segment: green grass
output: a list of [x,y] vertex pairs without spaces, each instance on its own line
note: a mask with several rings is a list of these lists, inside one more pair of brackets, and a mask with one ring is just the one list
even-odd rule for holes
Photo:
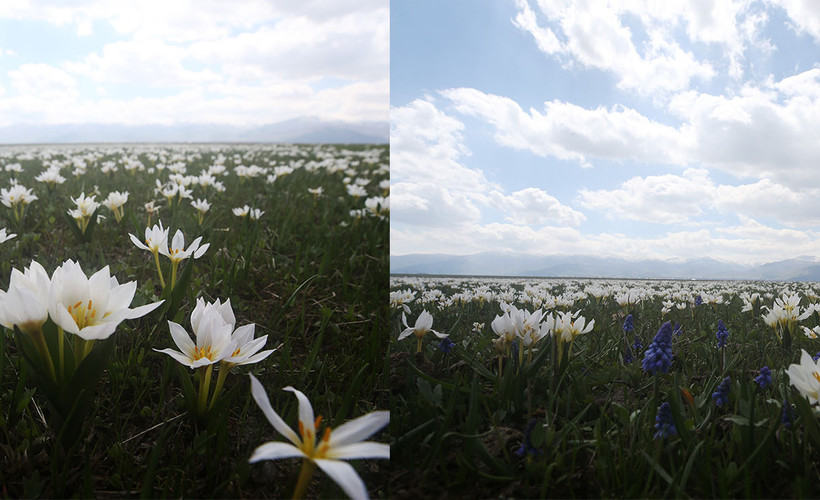
[[[414,290],[407,321],[411,324],[423,309],[434,315],[433,330],[447,334],[456,345],[448,355],[438,349],[439,340],[427,333],[421,353],[416,353],[415,336],[399,342],[401,308],[394,303],[391,365],[392,489],[396,498],[449,495],[463,497],[513,497],[700,498],[715,497],[812,498],[820,494],[820,424],[807,399],[791,386],[785,368],[799,361],[802,348],[813,354],[820,350],[820,341],[796,332],[792,346],[786,348],[761,318],[762,311],[742,312],[741,292],[800,293],[802,309],[817,301],[813,283],[649,282],[628,281],[476,279],[393,277],[391,291]],[[595,329],[575,339],[569,357],[559,365],[554,338],[541,338],[531,360],[521,363],[494,350],[491,321],[502,312],[502,301],[534,312],[540,305],[547,313],[577,310]],[[641,369],[644,350],[665,320],[682,325],[682,335],[673,335],[674,360],[670,372],[652,376]],[[657,409],[664,401],[670,404],[677,434],[664,439],[654,439]],[[711,395],[727,375],[732,380],[728,405],[717,407]],[[621,307],[614,297],[625,289],[640,294],[642,301]],[[727,347],[718,350],[715,334],[719,318],[730,331]],[[772,369],[772,385],[762,389],[753,381],[764,364]],[[793,408],[790,428],[781,424],[784,399]],[[625,358],[637,335],[643,346],[629,363]],[[636,331],[626,334],[622,327],[626,314],[632,313]],[[721,300],[696,306],[691,302],[699,293]],[[530,454],[518,456],[529,423]],[[664,300],[687,305],[663,313]],[[799,324],[809,327],[819,324],[816,312]],[[591,293],[596,287],[605,289],[596,299]],[[761,304],[772,307],[771,295]],[[476,332],[474,322],[484,323]]]
[[[174,319],[190,331],[190,315],[196,298],[230,300],[239,324],[256,323],[256,336],[269,335],[266,347],[279,349],[260,364],[236,367],[225,382],[225,410],[207,421],[198,421],[187,414],[177,361],[152,349],[175,348],[165,319],[153,314],[123,323],[111,339],[115,344],[111,364],[102,376],[78,445],[67,451],[58,446],[47,403],[36,391],[11,333],[5,332],[0,366],[0,495],[7,497],[210,497],[273,498],[290,495],[301,464],[296,460],[247,464],[252,449],[266,441],[281,440],[250,397],[249,371],[260,379],[277,411],[293,427],[296,422],[295,397],[279,389],[291,385],[306,393],[318,414],[333,426],[367,412],[390,407],[387,385],[388,273],[388,220],[377,217],[352,218],[349,210],[364,208],[364,199],[348,196],[343,179],[369,178],[368,196],[385,195],[378,183],[387,179],[388,148],[382,146],[123,146],[10,147],[0,149],[0,164],[20,163],[25,171],[15,178],[39,197],[27,209],[24,221],[15,224],[11,209],[0,206],[0,219],[17,237],[1,245],[0,283],[5,291],[12,268],[22,269],[36,259],[50,273],[66,259],[79,261],[87,275],[107,265],[121,283],[134,280],[139,284],[134,305],[157,301],[162,292],[151,254],[132,245],[127,233],[143,238],[147,220],[143,204],[156,199],[164,227],[183,230],[187,242],[200,235],[211,246],[202,258],[193,262],[190,286]],[[207,170],[220,154],[226,156],[225,192],[218,193],[193,186],[193,199],[206,197],[212,205],[201,228],[189,199],[172,208],[155,190],[155,179],[168,180],[169,171],[156,171],[156,164],[183,163],[191,176]],[[114,190],[130,192],[123,221],[118,224],[106,207],[89,243],[78,242],[65,212],[74,205],[69,198],[98,191],[97,202]],[[387,461],[352,461],[374,497],[388,495]],[[50,162],[72,163],[82,158],[88,165],[87,172],[75,178],[69,165],[61,170],[67,181],[50,192],[33,178]],[[265,175],[241,180],[232,170],[238,164],[268,167],[292,165],[295,171],[268,184]],[[342,493],[333,482],[318,472],[311,485],[310,495],[337,497]],[[265,212],[257,222],[240,219],[230,211],[246,204]],[[138,159],[146,169],[128,173],[120,162],[126,157]],[[116,162],[119,170],[106,175],[99,170],[106,161]],[[325,194],[316,199],[307,189],[322,186]],[[0,186],[8,186],[12,174],[1,172]],[[372,439],[388,443],[386,430]],[[165,278],[169,277],[168,259],[163,258]]]

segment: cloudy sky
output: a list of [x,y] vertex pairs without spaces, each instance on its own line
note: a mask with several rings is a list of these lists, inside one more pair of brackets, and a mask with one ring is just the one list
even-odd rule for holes
[[717,0],[708,2],[635,0],[613,2],[512,0],[506,1],[398,0],[391,3],[391,254],[419,253],[469,254],[487,251],[513,251],[540,254],[579,254],[670,259],[706,257],[751,264],[805,255],[820,256],[820,3],[809,0]]
[[237,125],[258,125],[307,116],[346,121],[389,121],[389,8],[387,0],[150,0],[128,1],[92,0],[16,0],[0,2],[0,126],[18,124],[112,123],[129,125],[140,124],[209,123]]

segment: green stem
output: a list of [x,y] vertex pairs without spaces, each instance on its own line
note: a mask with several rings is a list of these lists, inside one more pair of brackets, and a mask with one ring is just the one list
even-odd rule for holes
[[43,334],[42,327],[37,331],[33,332],[32,336],[40,354],[48,368],[52,379],[56,384],[57,380],[56,373],[50,353]]
[[[153,254],[155,261],[156,266],[159,274],[159,278],[161,285],[163,289],[165,288],[165,284],[160,264],[158,255],[158,251],[154,250]],[[150,224],[150,219],[149,221],[149,226]]]
[[179,261],[174,260],[176,261],[172,261],[172,267],[171,286],[171,290],[173,291],[175,284],[178,266],[179,266]]
[[201,377],[199,391],[198,412],[201,416],[205,412],[207,399],[210,388],[210,382],[213,368],[213,364],[209,364],[205,370],[205,374]]
[[422,344],[422,337],[418,336],[417,339],[417,353],[419,353],[421,352]]
[[84,348],[82,358],[83,359],[90,353],[94,346],[95,342],[95,340],[85,340],[84,343]]
[[292,498],[295,499],[304,499],[306,496],[307,488],[313,475],[316,466],[310,459],[306,458],[303,460],[296,486]]
[[58,344],[59,366],[60,376],[62,377],[64,374],[64,330],[58,326]]
[[210,405],[207,408],[212,409],[215,404],[217,397],[221,390],[228,373],[233,365],[232,363],[227,363],[223,360],[220,364],[220,367],[215,389],[211,399]]

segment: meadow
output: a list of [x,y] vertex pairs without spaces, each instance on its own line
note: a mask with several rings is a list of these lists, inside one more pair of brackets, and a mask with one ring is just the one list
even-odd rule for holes
[[494,278],[393,275],[391,279],[391,427],[393,436],[391,486],[395,499],[433,496],[551,498],[709,498],[810,498],[820,496],[820,414],[817,409],[820,378],[813,358],[820,350],[820,285],[813,283]]
[[[0,185],[3,189],[0,224],[11,238],[0,243],[0,289],[0,311],[6,324],[0,337],[0,489],[2,497],[204,497],[277,498],[290,495],[296,486],[301,458],[248,462],[255,449],[267,441],[285,441],[252,396],[250,373],[259,380],[274,410],[293,429],[300,416],[296,396],[281,389],[290,385],[307,396],[317,416],[316,434],[376,410],[389,410],[387,351],[389,322],[388,285],[389,175],[387,146],[209,144],[0,146]],[[136,281],[130,311],[107,338],[82,339],[61,321],[74,319],[81,329],[97,323],[99,303],[124,293],[109,280],[89,281],[91,287],[112,285],[110,294],[63,307],[58,315],[50,308],[41,344],[30,324],[8,320],[16,314],[32,314],[26,301],[11,302],[12,297],[32,298],[11,282],[33,278],[37,262],[52,279],[49,306],[53,305],[58,274],[68,295],[77,271],[68,261],[79,264],[87,277],[108,271],[120,285]],[[219,361],[197,343],[197,360],[215,364],[192,367],[160,350],[179,349],[168,321],[197,333],[191,319],[199,301],[209,305],[208,320],[222,326],[255,325],[254,339],[264,337],[264,359]],[[388,460],[351,460],[372,497],[388,496]],[[344,497],[337,483],[319,470],[306,483],[308,496]],[[167,257],[138,247],[151,245],[146,230],[161,222],[171,251]],[[387,427],[369,439],[389,444]],[[179,229],[187,246],[176,245]],[[11,277],[14,269],[27,275]]]

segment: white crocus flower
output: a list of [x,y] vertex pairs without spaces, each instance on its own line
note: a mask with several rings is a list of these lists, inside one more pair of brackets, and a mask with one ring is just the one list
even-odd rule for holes
[[145,243],[141,242],[135,235],[129,233],[129,236],[134,245],[141,249],[150,251],[153,254],[156,267],[158,271],[161,285],[164,289],[165,285],[158,257],[159,253],[166,255],[168,252],[168,228],[163,228],[160,220],[159,224],[152,227],[146,227],[145,234]]
[[229,356],[233,351],[235,345],[232,341],[233,325],[226,323],[216,310],[211,309],[199,319],[194,326],[192,317],[193,333],[196,341],[194,342],[184,327],[172,321],[168,322],[172,338],[180,351],[176,351],[172,349],[155,350],[169,355],[179,362],[194,369],[216,363]]
[[2,243],[16,237],[16,233],[7,233],[7,232],[6,228],[0,228],[0,243]]
[[[364,441],[389,423],[389,411],[372,412],[345,423],[335,429],[326,427],[321,438],[317,439],[322,417],[314,418],[314,411],[306,395],[290,386],[283,389],[295,394],[298,400],[299,432],[295,433],[273,409],[262,385],[253,375],[249,375],[251,380],[253,398],[273,427],[291,443],[271,441],[257,447],[249,459],[250,463],[266,460],[299,457],[303,458],[303,468],[317,466],[337,483],[348,496],[355,499],[368,498],[366,486],[353,467],[341,460],[367,458],[390,459],[390,446],[383,443]],[[294,498],[303,495],[310,478],[308,474],[306,478],[297,484]]]
[[812,359],[811,355],[802,349],[800,364],[791,364],[785,373],[789,376],[791,386],[795,386],[801,394],[809,399],[810,404],[815,405],[820,404],[820,365]]
[[418,317],[413,327],[408,326],[405,313],[402,313],[402,321],[406,329],[399,334],[398,340],[402,340],[411,334],[415,334],[417,338],[417,352],[421,352],[421,343],[423,338],[427,332],[431,332],[441,339],[447,336],[432,329],[433,319],[432,315],[425,310],[423,310]]
[[30,266],[22,272],[16,269],[12,270],[8,291],[4,292],[0,290],[0,324],[10,329],[16,326],[25,333],[32,334],[39,331],[48,318],[48,303],[51,280],[43,267],[33,260]]
[[178,229],[175,233],[169,248],[160,248],[159,252],[168,257],[172,263],[172,269],[171,284],[172,290],[175,285],[177,270],[180,262],[188,257],[199,258],[206,252],[210,245],[210,243],[200,246],[202,237],[198,237],[191,243],[187,249],[185,247],[184,236],[181,230]]
[[160,305],[163,301],[145,305],[132,309],[129,306],[134,296],[137,284],[133,281],[120,285],[115,277],[110,275],[108,265],[88,278],[77,263],[69,259],[55,270],[52,276],[48,306],[49,315],[64,331],[75,334],[86,340],[100,340],[108,338],[123,320],[139,318],[150,312]]

